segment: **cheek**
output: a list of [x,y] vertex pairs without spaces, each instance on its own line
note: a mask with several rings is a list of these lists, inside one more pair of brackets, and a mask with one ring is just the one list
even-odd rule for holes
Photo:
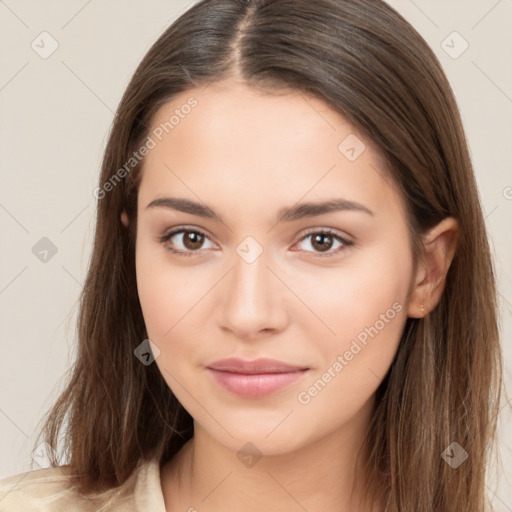
[[322,300],[318,310],[324,309],[324,321],[335,331],[336,336],[320,337],[317,349],[321,354],[320,363],[311,379],[303,388],[298,400],[313,416],[317,413],[331,415],[334,423],[337,414],[350,416],[368,400],[378,387],[388,370],[395,356],[407,317],[406,300],[412,268],[412,259],[407,251],[402,251],[382,245],[358,260],[353,269],[342,269],[330,284],[324,283],[323,294],[318,293],[317,298]]
[[136,253],[136,268],[138,293],[148,337],[159,348],[159,354],[155,361],[164,379],[180,401],[186,401],[187,397],[181,395],[181,388],[179,384],[182,380],[183,362],[187,361],[192,362],[198,349],[193,343],[200,337],[191,335],[190,329],[194,327],[188,322],[194,305],[198,302],[200,295],[205,293],[204,287],[200,285],[201,280],[191,279],[186,270],[171,267],[164,251],[140,244]]
[[308,272],[298,272],[294,277],[297,294],[315,315],[305,315],[300,322],[308,322],[307,330],[311,331],[316,326],[316,332],[326,334],[321,336],[323,342],[319,346],[322,351],[331,355],[333,351],[339,351],[349,346],[351,341],[359,335],[362,339],[368,328],[376,324],[379,334],[379,338],[396,339],[400,334],[406,310],[406,302],[412,270],[412,260],[405,248],[398,249],[380,242],[370,249],[354,253],[337,267]]
[[160,262],[156,261],[147,247],[142,244],[138,244],[136,252],[136,269],[138,293],[145,322],[149,337],[156,342],[171,326],[172,312],[175,308],[175,293],[169,293],[169,283],[164,266]]
[[136,269],[138,293],[148,334],[154,337],[155,342],[163,342],[167,337],[171,337],[174,331],[191,311],[196,303],[204,296],[208,289],[206,280],[197,275],[197,271],[192,267],[181,267],[171,264],[167,252],[164,248],[154,247],[147,243],[140,243],[136,250]]
[[208,309],[212,303],[208,301],[215,285],[219,281],[218,273],[210,268],[185,264],[176,264],[176,260],[171,261],[165,249],[141,243],[136,252],[136,266],[138,293],[148,337],[159,348],[159,354],[155,361],[162,375],[169,387],[184,406],[189,405],[190,398],[180,383],[187,382],[188,388],[194,380],[194,372],[200,369],[205,357],[208,357],[208,351],[205,347],[205,331],[208,327],[205,322],[211,315]]

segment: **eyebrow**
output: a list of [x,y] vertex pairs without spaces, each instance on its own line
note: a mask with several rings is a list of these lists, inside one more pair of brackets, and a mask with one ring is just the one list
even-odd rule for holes
[[[321,202],[307,202],[298,204],[280,209],[277,214],[278,222],[289,222],[339,211],[355,211],[364,213],[374,216],[374,212],[363,205],[356,202],[343,199],[332,199]],[[221,216],[208,206],[188,199],[164,197],[153,200],[146,207],[146,209],[160,207],[191,214],[202,217],[216,220],[223,223]]]

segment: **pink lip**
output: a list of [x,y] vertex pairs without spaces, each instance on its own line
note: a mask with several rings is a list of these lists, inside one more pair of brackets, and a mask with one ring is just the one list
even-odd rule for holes
[[267,396],[285,387],[303,376],[309,368],[296,366],[272,359],[260,359],[249,361],[233,358],[216,361],[206,368],[220,386],[234,394],[247,398],[258,398]]

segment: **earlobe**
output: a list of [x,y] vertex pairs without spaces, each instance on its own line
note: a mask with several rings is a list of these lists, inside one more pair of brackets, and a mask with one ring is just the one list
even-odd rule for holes
[[435,308],[441,297],[446,283],[446,277],[454,256],[460,235],[458,223],[455,218],[449,217],[444,219],[424,235],[423,240],[425,250],[424,259],[415,276],[416,281],[410,297],[408,309],[408,316],[414,318],[422,318]]
[[128,227],[129,223],[128,214],[127,216],[126,210],[123,210],[120,217],[121,221],[125,227]]

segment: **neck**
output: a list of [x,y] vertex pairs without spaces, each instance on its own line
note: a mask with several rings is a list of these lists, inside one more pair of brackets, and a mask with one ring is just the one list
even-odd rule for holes
[[184,445],[180,452],[163,466],[161,476],[162,488],[167,511],[228,512],[243,510],[247,512],[286,512],[293,511],[324,512],[329,511],[356,512],[360,510],[382,512],[385,508],[380,504],[367,505],[361,502],[360,490],[365,478],[362,474],[356,475],[356,463],[370,419],[373,401],[370,401],[348,425],[322,438],[288,453],[276,455],[266,455],[260,458],[242,457],[217,442],[199,425],[195,424],[194,437]]

